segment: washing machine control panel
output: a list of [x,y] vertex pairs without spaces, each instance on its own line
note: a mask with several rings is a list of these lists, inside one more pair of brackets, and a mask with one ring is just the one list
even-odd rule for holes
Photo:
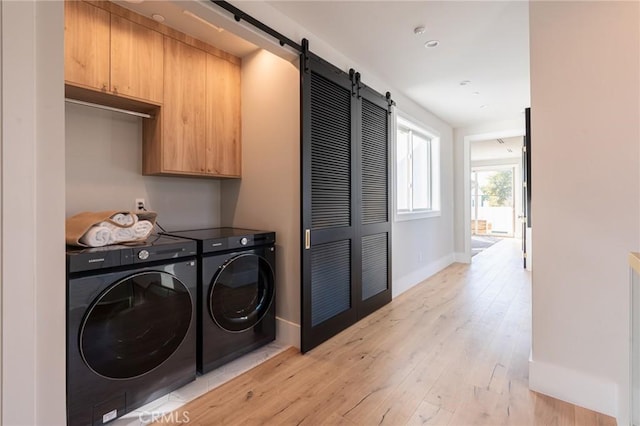
[[74,273],[143,263],[148,262],[193,256],[197,255],[197,246],[196,242],[188,239],[165,236],[155,236],[142,243],[115,245],[93,248],[80,248],[68,247],[66,253],[68,273]]
[[240,240],[240,244],[243,246],[246,246],[247,245],[249,241],[247,237],[242,237]]

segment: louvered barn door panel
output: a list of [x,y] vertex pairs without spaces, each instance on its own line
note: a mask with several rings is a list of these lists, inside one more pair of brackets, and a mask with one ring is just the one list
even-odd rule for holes
[[312,327],[316,326],[351,308],[351,249],[349,241],[338,241],[334,242],[316,245],[311,248],[312,286],[312,304],[311,308],[312,318]]
[[366,300],[383,292],[388,289],[388,252],[387,247],[388,243],[387,239],[388,235],[386,232],[381,234],[369,235],[362,238],[362,300]]
[[311,77],[311,214],[312,221],[311,226],[312,230],[351,226],[351,122],[350,118],[351,100],[351,92],[318,74],[312,72]]
[[388,104],[380,95],[365,88],[361,93],[360,118],[361,194],[360,229],[361,253],[361,274],[362,278],[359,302],[357,307],[359,319],[365,316],[391,301],[391,236],[389,197],[390,168],[389,163],[390,117]]
[[354,153],[352,117],[353,101],[349,76],[319,59],[310,58],[308,71],[301,69],[302,93],[302,184],[301,188],[303,237],[302,264],[302,351],[306,352],[355,322],[356,312],[353,303],[354,258],[353,254],[354,232],[353,217],[354,195],[352,190]]
[[388,144],[387,111],[368,100],[363,98],[362,106],[362,224],[388,223]]

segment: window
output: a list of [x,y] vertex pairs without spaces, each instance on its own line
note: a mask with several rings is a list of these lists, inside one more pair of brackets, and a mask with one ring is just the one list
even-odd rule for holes
[[426,130],[415,123],[403,117],[398,116],[396,121],[397,125],[396,132],[396,201],[395,216],[396,220],[416,219],[440,215],[440,189],[439,138],[436,133]]

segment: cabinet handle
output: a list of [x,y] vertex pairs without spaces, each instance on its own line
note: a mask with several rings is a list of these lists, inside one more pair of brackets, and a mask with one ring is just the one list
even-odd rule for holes
[[107,89],[107,84],[105,83],[103,83],[102,87],[102,91],[105,91],[106,93]]
[[113,88],[113,92],[114,94],[118,94],[118,90],[117,86],[114,86]]
[[306,229],[305,232],[305,248],[306,250],[310,249],[310,229]]

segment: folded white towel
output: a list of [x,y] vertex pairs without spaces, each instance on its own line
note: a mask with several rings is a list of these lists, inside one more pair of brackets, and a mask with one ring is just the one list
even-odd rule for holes
[[124,226],[130,226],[136,223],[138,219],[137,215],[124,213],[117,213],[111,217],[111,221],[112,220],[117,223]]
[[146,238],[153,228],[153,224],[147,220],[144,220],[137,222],[131,226],[125,227],[121,227],[109,222],[101,222],[98,226],[107,229],[110,233],[111,236],[108,244],[114,244],[144,239]]
[[146,239],[151,232],[153,228],[152,222],[145,220],[138,221],[138,218],[132,219],[127,219],[127,216],[133,216],[131,215],[117,214],[110,218],[119,223],[127,221],[131,224],[119,226],[111,222],[105,221],[91,227],[83,236],[80,240],[80,242],[90,247],[99,247],[107,245]]
[[116,243],[131,241],[136,239],[135,232],[132,226],[125,228],[115,228],[111,231],[113,239]]
[[84,244],[90,247],[101,247],[112,243],[112,233],[111,228],[99,225],[94,225],[81,237],[79,241]]
[[150,221],[146,220],[141,220],[132,227],[135,235],[135,239],[142,239],[147,237],[153,229],[153,225]]

